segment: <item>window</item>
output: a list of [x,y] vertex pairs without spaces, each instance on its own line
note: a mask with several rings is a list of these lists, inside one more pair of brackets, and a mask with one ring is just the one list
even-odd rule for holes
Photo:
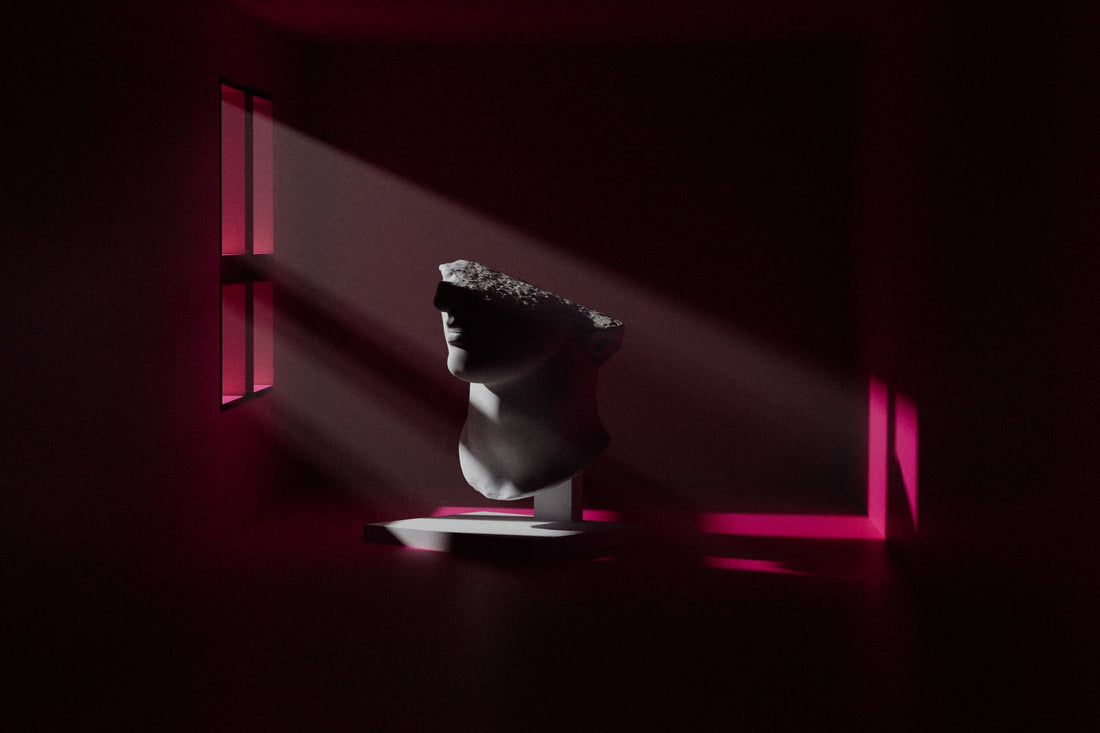
[[274,385],[273,288],[271,277],[274,241],[273,112],[271,100],[253,91],[221,84],[221,255],[220,278],[221,304],[221,404],[224,409],[270,390]]

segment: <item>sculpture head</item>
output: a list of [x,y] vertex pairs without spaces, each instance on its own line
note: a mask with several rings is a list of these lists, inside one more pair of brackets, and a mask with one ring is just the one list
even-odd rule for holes
[[448,348],[447,368],[456,377],[470,383],[470,404],[459,447],[460,465],[468,483],[490,499],[521,499],[576,475],[607,446],[609,438],[600,421],[596,403],[597,368],[620,347],[623,323],[478,263],[460,260],[440,266],[442,280],[437,287],[434,304],[441,311]]
[[573,351],[594,367],[599,366],[620,347],[623,323],[522,281],[474,262],[459,260],[439,266],[443,280],[437,287],[434,304],[441,311],[448,350],[448,369],[455,376],[470,383],[501,384],[525,376],[565,350]]

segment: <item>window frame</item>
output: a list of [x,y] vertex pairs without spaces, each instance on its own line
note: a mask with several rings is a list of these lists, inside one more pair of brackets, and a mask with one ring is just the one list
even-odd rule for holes
[[[226,410],[274,391],[274,121],[272,96],[255,88],[238,84],[223,78],[219,82],[220,101],[219,188],[220,208],[219,319],[221,410]],[[239,100],[244,130],[235,130],[228,142],[226,130],[237,123],[236,115],[227,120],[227,110]],[[256,138],[257,105],[267,120],[263,149],[257,150]],[[260,223],[266,238],[260,253],[256,251],[257,214],[265,219]],[[262,366],[257,368],[257,340],[262,340]],[[228,190],[227,179],[244,186],[234,193]],[[239,286],[243,286],[243,308],[233,307],[232,302],[241,300]],[[257,371],[263,371],[265,383],[257,384]],[[257,177],[262,177],[263,191],[257,194]],[[230,244],[226,234],[231,228],[236,239]],[[263,318],[257,323],[258,312]],[[229,148],[241,145],[241,150]]]

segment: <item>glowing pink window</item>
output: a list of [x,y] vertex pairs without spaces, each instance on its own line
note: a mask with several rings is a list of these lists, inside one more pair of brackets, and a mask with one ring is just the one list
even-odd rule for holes
[[273,108],[270,100],[252,91],[222,83],[221,98],[221,403],[224,409],[270,390],[274,384],[274,294],[271,276],[274,241],[274,135]]

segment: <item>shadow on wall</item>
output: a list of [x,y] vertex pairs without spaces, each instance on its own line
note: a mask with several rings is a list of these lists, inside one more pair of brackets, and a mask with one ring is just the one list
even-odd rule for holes
[[450,377],[445,368],[446,349],[432,299],[440,263],[462,257],[478,261],[623,320],[627,329],[621,353],[603,367],[600,403],[613,445],[587,472],[588,504],[635,514],[681,512],[865,513],[866,386],[861,379],[765,343],[725,321],[470,210],[294,130],[278,130],[279,187],[277,191],[280,322],[277,346],[279,430],[294,449],[353,489],[369,506],[384,506],[396,512],[422,512],[441,505],[464,504],[478,495],[464,483],[457,465],[457,438],[464,416],[466,385]]

